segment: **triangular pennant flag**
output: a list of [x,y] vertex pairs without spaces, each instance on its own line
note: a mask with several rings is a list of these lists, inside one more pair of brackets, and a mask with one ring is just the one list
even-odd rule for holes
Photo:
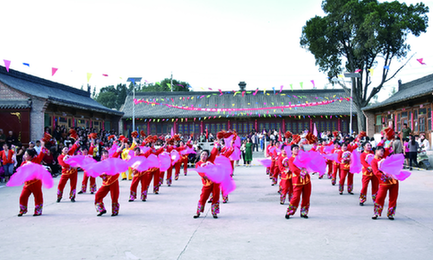
[[4,62],[7,72],[9,72],[9,69],[11,61],[7,60],[4,59]]
[[87,81],[88,83],[92,75],[92,73],[87,73]]
[[28,67],[30,67],[29,63],[24,63],[22,64]]
[[294,85],[290,84],[291,89],[293,92],[293,86]]
[[311,81],[313,85],[313,89],[317,88],[315,87],[315,83],[314,80],[311,80]]
[[355,69],[355,73],[361,72],[361,69],[357,69],[356,71]]
[[427,64],[423,62],[423,58],[419,58],[421,59],[416,59],[421,65],[425,65]]
[[101,74],[105,77],[108,77],[108,74]]
[[52,71],[52,76],[54,76],[54,75],[58,69],[59,68],[54,68],[53,66]]
[[172,88],[170,83],[166,83],[170,90]]
[[369,73],[370,71],[371,76],[373,76],[374,69],[368,69]]
[[301,89],[303,89],[303,82],[300,82]]

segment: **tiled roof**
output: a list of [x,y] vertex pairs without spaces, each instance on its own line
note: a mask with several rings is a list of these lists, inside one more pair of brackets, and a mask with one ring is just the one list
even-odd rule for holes
[[[181,106],[208,108],[255,108],[279,106],[283,105],[296,104],[310,103],[324,101],[342,97],[348,97],[344,90],[340,89],[320,90],[315,89],[311,90],[286,90],[276,95],[271,91],[267,91],[266,95],[260,90],[255,96],[252,93],[238,94],[223,92],[224,94],[220,96],[220,92],[142,92],[136,93],[136,99],[152,101],[159,103]],[[184,118],[212,116],[225,116],[229,114],[203,111],[192,111],[174,108],[163,105],[152,105],[140,103],[135,106],[135,118]],[[281,109],[269,110],[269,114],[274,115],[288,116],[319,115],[350,115],[350,101],[342,100],[329,104],[320,106],[300,107],[291,109],[285,108],[282,112]],[[132,95],[128,95],[120,111],[124,112],[123,118],[132,118],[133,100]],[[259,114],[263,115],[267,110],[249,110],[243,112],[252,113],[256,118]],[[357,110],[354,104],[353,111]]]
[[23,100],[2,100],[0,103],[0,109],[24,109],[31,108],[31,104],[28,103],[30,102]]
[[0,66],[0,81],[12,88],[32,96],[38,97],[50,100],[52,103],[77,108],[101,112],[120,116],[124,113],[110,109],[100,104],[91,98],[89,92],[81,90],[65,85],[47,80],[10,69],[8,73],[5,67]]
[[393,95],[386,100],[380,103],[370,106],[362,108],[363,111],[372,110],[391,105],[404,101],[418,98],[424,96],[431,96],[433,92],[433,74],[421,78],[401,85],[400,84],[399,90]]

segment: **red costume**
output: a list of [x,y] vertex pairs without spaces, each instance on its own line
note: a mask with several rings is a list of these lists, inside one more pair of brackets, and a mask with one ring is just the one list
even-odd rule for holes
[[[83,178],[81,190],[78,194],[85,193],[87,189],[87,183],[90,178],[90,191],[92,195],[97,189],[96,183],[96,179],[93,177],[87,175],[86,171],[84,171],[83,176]],[[94,157],[92,156],[93,154],[94,146],[92,145],[89,150],[87,156]]]
[[280,204],[284,204],[285,203],[286,195],[288,195],[288,200],[290,201],[293,195],[292,175],[290,170],[289,167],[289,158],[286,156],[281,155],[278,160],[277,163],[281,173],[280,188],[281,186],[280,197]]
[[286,218],[291,215],[294,215],[298,207],[300,200],[302,194],[301,213],[301,217],[307,217],[310,205],[311,186],[310,177],[307,171],[303,171],[294,164],[295,156],[295,155],[289,158],[289,168],[292,173],[293,192],[293,196],[287,209]]
[[62,198],[64,188],[68,180],[70,180],[70,194],[69,198],[73,203],[75,200],[76,193],[77,177],[77,169],[75,168],[70,167],[70,165],[64,162],[64,158],[67,156],[72,156],[78,147],[77,143],[75,143],[71,148],[67,154],[62,154],[58,157],[58,161],[59,163],[62,167],[62,174],[58,185],[57,196],[57,203],[58,201],[59,203]]
[[[211,193],[213,194],[211,212],[212,210],[212,215],[215,216],[219,213],[219,197],[220,189],[219,184],[215,183],[214,183],[207,178],[206,178],[204,173],[197,172],[202,177],[202,181],[203,185],[199,201],[198,200],[197,213],[196,211],[197,216],[204,211],[205,204]],[[214,147],[210,155],[206,162],[200,161],[196,163],[196,168],[205,164],[209,162],[213,163],[218,153],[218,150]]]
[[175,164],[175,180],[179,180],[180,170],[182,164],[183,162],[184,172],[185,176],[187,172],[188,160],[188,155],[182,155],[181,152],[182,151],[186,149],[185,145],[180,147],[175,148],[173,148],[179,152],[180,158]]
[[398,194],[399,184],[398,180],[386,175],[386,174],[379,170],[378,164],[383,158],[375,156],[371,163],[372,170],[374,174],[377,178],[379,183],[379,189],[374,205],[374,214],[381,216],[387,192],[389,192],[389,197],[388,210],[387,217],[393,218],[395,214]]
[[[18,216],[20,216],[27,213],[28,205],[28,200],[30,195],[33,194],[35,202],[35,207],[34,216],[42,215],[43,204],[42,181],[38,179],[27,181],[25,183],[19,199],[20,209]],[[30,161],[33,163],[40,164],[45,154],[46,150],[43,148],[37,157],[34,158]],[[25,165],[28,161],[23,161],[21,166]]]
[[[118,203],[119,193],[119,184],[118,179],[120,175],[118,172],[118,174],[111,176],[104,174],[100,176],[103,181],[102,186],[98,190],[95,195],[95,206],[99,216],[107,212],[106,211],[103,201],[104,197],[110,192],[112,201],[112,216],[118,215],[120,207],[120,204]],[[110,157],[114,158],[119,156],[122,152],[116,152]]]
[[[336,179],[337,173],[338,171],[338,175],[340,178],[340,163],[338,163],[338,159],[337,161],[333,161],[332,163],[333,167],[332,176],[331,182],[333,186],[334,185],[336,184]],[[341,150],[340,148],[336,149],[335,147],[331,152],[332,154],[336,153],[338,154]]]
[[355,149],[357,148],[357,144],[352,146],[348,146],[346,151],[340,150],[338,154],[338,161],[340,161],[340,175],[339,188],[340,194],[342,194],[344,190],[344,185],[346,177],[347,177],[347,187],[348,193],[352,194],[353,188],[353,173],[350,172],[351,152]]
[[371,166],[368,163],[366,159],[367,159],[367,155],[371,154],[371,156],[375,156],[374,155],[372,151],[367,152],[365,151],[361,154],[360,158],[362,166],[362,188],[360,194],[359,200],[361,205],[366,201],[366,196],[369,182],[371,181],[372,187],[372,198],[373,202],[375,202],[377,194],[379,187],[378,179],[377,178],[373,173]]

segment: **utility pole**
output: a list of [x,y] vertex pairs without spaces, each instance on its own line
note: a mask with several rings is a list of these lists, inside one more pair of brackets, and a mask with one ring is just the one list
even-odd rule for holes
[[171,83],[170,84],[171,88],[171,92],[173,92],[173,75],[171,71]]

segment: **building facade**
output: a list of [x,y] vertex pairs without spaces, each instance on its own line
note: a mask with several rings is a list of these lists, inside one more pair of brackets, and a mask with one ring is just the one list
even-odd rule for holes
[[371,136],[380,134],[384,122],[386,126],[391,125],[396,132],[400,132],[404,124],[407,124],[416,136],[424,132],[431,143],[432,141],[432,120],[433,83],[433,74],[427,76],[404,84],[399,80],[398,90],[393,96],[382,102],[362,109],[367,119],[367,135]]
[[[254,91],[220,92],[142,92],[134,94],[138,103],[134,102],[132,95],[127,96],[125,103],[119,110],[125,114],[122,118],[121,127],[123,134],[128,135],[132,130],[132,122],[135,117],[135,130],[143,130],[146,134],[159,135],[164,135],[172,131],[185,136],[193,135],[197,137],[206,131],[215,135],[219,130],[235,130],[240,134],[247,134],[254,130],[260,131],[274,129],[281,132],[290,131],[294,133],[299,133],[305,130],[313,131],[315,123],[318,132],[339,130],[344,133],[349,133],[350,111],[350,99],[343,90],[333,90],[298,90],[292,91],[286,90],[279,92]],[[356,115],[353,115],[354,130],[356,128]],[[232,108],[238,111],[224,111]],[[319,105],[327,102],[330,104]]]
[[0,66],[0,128],[7,132],[11,130],[17,135],[19,141],[23,143],[27,143],[31,140],[37,140],[42,138],[46,126],[53,131],[56,126],[64,126],[68,129],[73,127],[104,129],[118,131],[118,122],[124,113],[109,109],[101,105],[90,97],[90,90],[85,91],[61,84],[9,69],[9,73],[5,67]]

